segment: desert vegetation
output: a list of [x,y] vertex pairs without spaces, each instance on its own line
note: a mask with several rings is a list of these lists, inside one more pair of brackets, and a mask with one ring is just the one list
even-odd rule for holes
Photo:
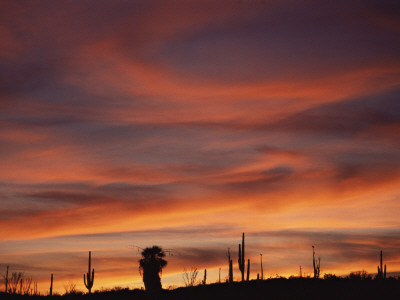
[[[228,267],[228,274],[225,281],[221,281],[221,268],[219,268],[219,277],[217,283],[207,282],[207,269],[204,269],[202,279],[198,278],[199,272],[196,266],[184,270],[182,275],[184,287],[163,289],[161,282],[162,271],[167,265],[165,250],[158,246],[141,249],[141,258],[138,262],[145,289],[135,290],[116,288],[109,290],[97,290],[93,292],[95,271],[92,267],[92,251],[89,252],[87,273],[83,275],[83,280],[88,296],[101,299],[107,298],[152,299],[244,299],[255,298],[259,295],[264,295],[267,299],[351,299],[394,298],[400,296],[400,277],[387,277],[386,266],[383,262],[383,250],[380,251],[376,275],[370,274],[363,270],[352,272],[347,276],[337,276],[333,274],[324,274],[321,279],[321,258],[316,256],[316,247],[312,245],[312,260],[313,274],[303,276],[301,265],[299,276],[292,276],[287,278],[277,275],[273,278],[264,279],[262,254],[260,254],[260,267],[261,274],[257,272],[257,279],[250,280],[250,259],[245,257],[246,250],[245,235],[243,232],[241,241],[238,245],[238,269],[240,273],[239,281],[234,281],[233,274],[233,263],[232,254],[229,248],[226,254]],[[53,292],[53,274],[50,275],[49,292],[41,296],[37,288],[37,282],[22,272],[11,272],[8,265],[4,275],[4,291],[0,293],[1,297],[41,297],[45,296],[61,297]],[[84,297],[84,293],[76,289],[76,283],[69,282],[64,285],[65,293],[62,297]]]

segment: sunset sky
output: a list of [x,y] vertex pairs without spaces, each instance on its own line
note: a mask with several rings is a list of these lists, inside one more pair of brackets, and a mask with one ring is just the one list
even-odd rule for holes
[[251,278],[256,278],[262,252],[265,277],[298,275],[300,264],[307,275],[312,273],[312,244],[321,260],[321,273],[348,274],[359,269],[375,274],[381,249],[390,274],[400,272],[400,1],[311,1],[225,0],[117,1],[76,0],[54,1],[6,1],[0,4],[0,275],[10,266],[10,272],[23,272],[38,282],[40,292],[47,293],[53,272],[55,289],[64,294],[64,285],[73,281],[79,290],[85,291],[82,278],[87,269],[88,250],[92,251],[92,264],[95,270],[94,289],[120,287],[139,288],[143,286],[138,270],[140,254],[135,246],[144,247],[155,245],[174,250],[162,275],[163,287],[183,285],[182,270],[195,267],[208,270],[208,282],[216,282],[220,267],[222,280],[228,276],[227,249],[232,249],[235,279],[239,279],[237,248],[242,232],[246,232],[246,257],[251,259]]

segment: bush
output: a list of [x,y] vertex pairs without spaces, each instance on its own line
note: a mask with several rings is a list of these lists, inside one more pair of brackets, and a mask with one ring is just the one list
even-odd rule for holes
[[372,276],[368,274],[365,270],[363,270],[359,271],[351,272],[349,276],[347,278],[351,280],[371,280],[372,278]]
[[336,275],[328,273],[325,273],[324,275],[324,279],[327,280],[332,280],[340,278],[336,276]]

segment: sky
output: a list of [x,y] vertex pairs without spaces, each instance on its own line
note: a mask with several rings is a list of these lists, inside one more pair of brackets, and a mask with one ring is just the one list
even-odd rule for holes
[[265,277],[298,275],[300,266],[305,274],[312,274],[312,244],[321,260],[321,272],[342,275],[361,270],[376,274],[381,249],[390,274],[400,273],[400,5],[397,1],[238,0],[104,1],[85,0],[47,1],[5,1],[0,2],[0,273],[4,274],[8,264],[11,272],[21,272],[37,281],[40,292],[47,293],[53,272],[55,290],[64,294],[66,285],[75,283],[78,290],[85,291],[82,278],[87,269],[88,251],[92,251],[92,265],[95,270],[94,289],[118,287],[143,288],[139,270],[140,248],[156,245],[173,250],[162,274],[163,288],[183,285],[182,273],[193,267],[208,271],[208,282],[222,280],[228,276],[227,248],[232,252],[235,279],[239,279],[236,253],[243,231],[246,235],[246,258],[251,259],[251,278],[257,278],[262,253]]

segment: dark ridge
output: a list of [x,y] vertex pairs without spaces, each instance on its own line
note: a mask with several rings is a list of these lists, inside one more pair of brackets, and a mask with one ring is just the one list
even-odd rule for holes
[[[173,290],[161,290],[163,291],[154,298],[143,290],[132,290],[126,289],[96,292],[89,294],[83,294],[79,293],[60,296],[57,295],[52,297],[58,299],[77,299],[104,300],[119,299],[123,300],[160,299],[171,300],[236,299],[280,299],[284,300],[288,299],[333,299],[337,300],[346,299],[400,299],[400,279],[393,278],[389,278],[385,280],[377,280],[356,278],[352,279],[346,278],[333,277],[329,279],[297,278],[289,278],[291,279],[280,278],[264,280],[257,280],[229,283],[219,283],[178,288]],[[0,293],[0,299],[38,299],[49,298],[49,296],[35,296],[13,295]]]

